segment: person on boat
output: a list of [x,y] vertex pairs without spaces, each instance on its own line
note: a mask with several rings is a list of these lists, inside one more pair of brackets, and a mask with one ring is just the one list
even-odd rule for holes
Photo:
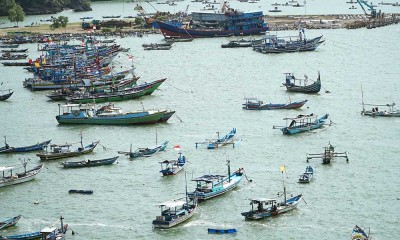
[[5,148],[8,149],[10,148],[8,144],[6,142],[5,144]]

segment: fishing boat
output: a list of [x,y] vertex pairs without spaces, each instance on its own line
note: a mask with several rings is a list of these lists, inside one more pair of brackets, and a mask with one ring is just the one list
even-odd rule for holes
[[234,147],[234,139],[237,131],[236,128],[233,128],[229,133],[222,137],[220,137],[219,132],[215,133],[217,134],[217,138],[205,139],[203,142],[195,143],[196,144],[196,148],[202,144],[205,143],[207,143],[207,149],[215,149],[228,144],[232,144]]
[[220,229],[208,228],[208,230],[207,230],[209,234],[232,234],[237,233],[237,230],[233,228],[234,229]]
[[243,109],[250,110],[266,110],[285,109],[293,109],[300,108],[309,100],[306,100],[298,102],[290,102],[286,104],[279,104],[267,103],[265,104],[257,98],[245,98],[245,103],[241,105],[243,105]]
[[[290,211],[296,208],[302,198],[302,194],[287,199],[286,188],[283,182],[284,188],[283,195],[284,199],[280,202],[276,199],[258,198],[250,199],[251,210],[246,212],[242,212],[241,215],[245,217],[246,220],[257,220],[282,214],[286,212]],[[282,179],[284,179],[283,174],[286,170],[286,168],[283,164],[280,168],[282,172]]]
[[80,124],[103,125],[122,125],[145,124],[153,124],[159,122],[166,122],[176,111],[164,110],[141,110],[137,111],[123,112],[122,109],[111,104],[101,106],[97,106],[94,104],[67,104],[65,105],[59,105],[59,115],[55,116],[59,124]]
[[0,236],[0,240],[12,240],[10,239],[17,240],[30,240],[34,239],[51,240],[64,240],[65,238],[65,234],[68,228],[68,224],[63,224],[63,219],[62,217],[60,218],[61,222],[61,228],[57,228],[52,226],[51,227],[47,227],[39,231],[28,233],[15,235],[5,236]]
[[31,66],[32,64],[33,63],[25,62],[3,62],[1,63],[5,66]]
[[318,115],[310,114],[308,115],[298,115],[297,117],[293,118],[284,118],[284,120],[290,120],[290,122],[289,126],[275,126],[272,128],[276,129],[280,129],[284,135],[291,135],[307,131],[311,131],[312,130],[317,129],[323,126],[327,120],[330,114],[326,114],[319,118],[318,119]]
[[[400,117],[400,109],[394,109],[395,103],[389,104],[383,105],[385,104],[367,104],[363,103],[363,109],[361,113],[363,115],[374,117]],[[365,107],[366,106],[372,106],[372,109],[370,110],[366,110]],[[389,109],[381,110],[379,109],[379,107],[386,107]]]
[[42,169],[44,165],[44,164],[39,165],[33,168],[34,169],[26,170],[27,161],[24,161],[23,164],[24,171],[20,172],[12,171],[17,168],[13,166],[8,167],[2,166],[4,167],[0,167],[0,172],[2,172],[2,175],[0,181],[0,187],[3,187],[17,184],[22,183],[33,180],[33,179]]
[[347,152],[337,152],[335,151],[335,147],[331,144],[329,143],[327,147],[324,147],[324,152],[322,153],[317,153],[307,154],[307,161],[308,163],[310,159],[321,159],[323,164],[330,164],[332,159],[336,157],[346,158],[346,162],[349,162],[349,160]]
[[68,97],[67,99],[73,103],[98,103],[107,102],[120,101],[134,99],[139,98],[146,95],[150,95],[167,79],[166,78],[158,80],[149,83],[145,83],[134,87],[121,90],[113,91],[106,91],[98,93],[90,94],[92,93],[84,93],[80,95]]
[[322,35],[311,39],[306,39],[304,33],[304,29],[299,29],[299,37],[293,40],[291,36],[285,37],[278,37],[267,32],[266,32],[264,37],[262,43],[253,45],[253,50],[262,53],[266,54],[271,53],[283,53],[296,52],[309,51],[313,51],[320,45],[325,41],[322,39]]
[[36,231],[36,232],[27,233],[14,235],[6,236],[1,236],[0,234],[0,240],[26,240],[41,239],[42,233],[41,235],[40,231]]
[[321,87],[320,73],[318,71],[318,76],[316,81],[309,79],[306,74],[304,79],[302,79],[296,78],[293,73],[285,73],[286,77],[286,82],[281,84],[286,87],[287,91],[291,92],[312,93],[317,93],[320,91]]
[[83,16],[85,17],[80,17],[81,20],[93,19],[93,17],[87,16]]
[[8,143],[6,141],[6,137],[4,137],[5,139],[5,146],[0,148],[0,153],[15,153],[26,152],[42,150],[46,148],[51,141],[51,140],[46,141],[32,145],[28,146],[20,147],[10,147]]
[[20,219],[22,215],[18,215],[18,216],[11,218],[5,220],[0,222],[0,230],[8,227],[15,226]]
[[71,191],[70,189],[68,193],[72,194],[76,193],[77,194],[86,194],[88,195],[93,194],[93,190],[76,190],[72,189]]
[[187,28],[174,25],[164,22],[156,21],[164,37],[187,38],[221,37],[236,36],[241,36],[256,35],[269,30],[269,28],[263,19],[263,11],[244,12],[230,8],[226,1],[221,6],[221,10],[214,9],[207,11],[193,11],[191,14],[191,25]]
[[148,46],[144,47],[144,50],[169,50],[173,47],[169,45],[170,46],[151,45],[153,46]]
[[313,166],[307,166],[305,172],[302,173],[299,177],[298,182],[301,183],[308,183],[312,180],[314,171],[312,167]]
[[36,154],[40,159],[41,160],[51,160],[77,156],[93,152],[94,149],[100,141],[96,141],[86,146],[83,146],[82,138],[82,134],[80,134],[81,138],[80,142],[81,146],[76,149],[71,149],[72,145],[67,143],[65,144],[57,145],[59,144],[54,144],[50,145],[50,150],[47,146],[45,150],[46,151]]
[[118,152],[119,154],[123,154],[127,155],[131,158],[144,157],[148,157],[152,156],[160,151],[164,151],[166,148],[169,142],[170,141],[165,141],[165,142],[159,145],[153,146],[155,147],[145,148],[139,148],[134,151],[130,150],[129,152],[119,151]]
[[91,159],[81,161],[73,162],[69,162],[65,161],[61,163],[64,167],[65,168],[73,168],[92,167],[106,165],[110,165],[114,163],[118,158],[120,156],[115,156],[115,157],[103,159],[95,160],[89,160]]
[[228,169],[228,176],[220,175],[205,175],[191,180],[196,182],[196,187],[195,191],[188,193],[188,197],[192,199],[197,198],[199,202],[207,200],[233,190],[240,182],[243,178],[244,170],[243,168],[239,168],[238,170],[231,174],[230,169],[230,162],[228,159],[227,163]]
[[174,175],[181,171],[186,162],[186,157],[181,154],[183,153],[179,152],[179,156],[177,160],[166,160],[158,162],[161,164],[161,169],[160,174],[161,172],[163,176]]
[[[189,199],[187,191],[187,183],[186,185],[185,197],[169,201],[159,204],[161,210],[161,214],[158,216],[156,216],[156,219],[152,221],[153,227],[156,228],[166,229],[171,228],[191,218],[194,214],[198,206],[196,198],[192,199]],[[186,181],[186,174],[185,179]]]
[[18,60],[25,59],[29,56],[26,54],[18,54],[4,53],[4,55],[3,53],[1,57],[0,55],[0,60]]
[[5,90],[0,90],[0,101],[2,101],[6,100],[11,97],[11,95],[15,92],[11,89],[7,89]]
[[102,18],[119,18],[122,16],[120,15],[105,15],[107,16],[102,16]]
[[19,44],[2,44],[1,43],[0,48],[18,48],[19,46]]
[[275,9],[267,10],[270,12],[282,12],[281,8],[280,10],[276,5],[274,8]]
[[6,53],[19,53],[26,52],[29,50],[27,49],[3,49],[5,50],[1,50],[1,52]]
[[355,228],[352,229],[351,235],[351,239],[354,240],[369,240],[371,239],[370,234],[367,234],[364,229],[363,229],[357,225],[356,224]]
[[221,47],[224,48],[232,48],[247,47],[251,47],[253,43],[253,40],[239,39],[241,40],[233,40],[226,44],[222,44]]

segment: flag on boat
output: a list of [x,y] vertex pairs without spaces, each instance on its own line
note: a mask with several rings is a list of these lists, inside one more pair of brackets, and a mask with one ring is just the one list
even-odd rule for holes
[[128,59],[131,60],[133,59],[133,56],[132,55],[128,55]]
[[180,145],[176,145],[172,148],[175,150],[179,151],[181,148],[181,146]]
[[285,165],[281,165],[280,168],[280,169],[282,173],[286,171],[286,166]]

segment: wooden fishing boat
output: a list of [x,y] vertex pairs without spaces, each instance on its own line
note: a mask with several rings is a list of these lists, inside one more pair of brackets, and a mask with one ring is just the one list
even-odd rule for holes
[[196,144],[196,148],[201,145],[205,143],[207,144],[207,149],[215,149],[228,144],[232,144],[234,148],[235,144],[234,142],[236,133],[236,128],[233,128],[228,134],[222,137],[220,137],[219,132],[216,133],[217,137],[215,138],[213,137],[209,139],[206,139],[202,142],[198,142],[194,144]]
[[[310,84],[308,84],[308,81],[312,81],[305,75],[305,79],[301,79],[295,78],[295,76],[291,73],[285,73],[286,77],[286,82],[282,84],[286,87],[287,91],[293,92],[312,93],[317,93],[320,91],[321,87],[320,73],[318,71],[318,77],[316,81],[314,81]],[[296,81],[298,82],[296,85]]]
[[160,173],[164,174],[163,175],[163,176],[174,175],[181,171],[186,162],[186,157],[181,155],[183,154],[180,151],[179,154],[178,160],[166,160],[158,162],[161,164],[161,169]]
[[166,148],[169,142],[170,141],[165,141],[165,142],[159,145],[153,147],[147,148],[139,148],[133,152],[131,151],[128,152],[118,151],[119,154],[123,154],[127,155],[131,158],[144,157],[149,157],[159,152],[160,151],[164,151]]
[[6,236],[0,236],[0,240],[28,240],[41,239],[42,234],[38,231],[34,232],[28,233],[14,235]]
[[104,16],[101,17],[105,18],[119,18],[122,16],[120,15],[108,15]]
[[[2,172],[2,176],[0,180],[0,187],[3,187],[18,184],[29,181],[33,180],[33,179],[42,169],[44,165],[44,164],[39,165],[32,169],[28,170],[26,170],[26,168],[27,162],[23,162],[24,171],[22,172],[13,173],[13,169],[15,169],[15,167],[0,167],[0,172]],[[8,174],[5,173],[8,172]]]
[[312,167],[313,166],[307,166],[305,172],[302,173],[299,177],[298,182],[301,183],[308,183],[312,180],[314,171]]
[[293,109],[300,108],[309,100],[306,100],[298,102],[290,102],[286,104],[272,104],[274,103],[265,104],[257,98],[245,98],[245,102],[246,101],[243,105],[243,109],[250,110],[266,110],[285,109]]
[[[259,198],[250,199],[251,210],[240,214],[245,217],[246,220],[256,220],[274,216],[279,215],[292,210],[296,208],[302,198],[302,194],[287,199],[286,192],[286,187],[283,181],[284,190],[283,195],[284,198],[282,202],[277,202],[279,201],[275,199]],[[283,178],[283,174],[286,170],[286,167],[284,165],[280,167],[282,174],[282,180]]]
[[318,119],[318,115],[311,114],[309,115],[298,115],[297,117],[293,118],[284,118],[284,120],[290,120],[290,125],[288,126],[275,126],[272,128],[276,129],[280,129],[284,135],[291,135],[312,130],[317,129],[323,126],[327,120],[330,114],[326,114],[319,118]]
[[166,42],[164,43],[156,43],[146,44],[142,44],[143,49],[144,48],[151,47],[163,47],[167,46],[167,47],[172,45],[172,43]]
[[122,125],[145,124],[152,124],[167,121],[175,111],[163,110],[141,110],[137,111],[123,112],[120,107],[116,107],[112,104],[101,106],[97,106],[93,104],[68,104],[66,105],[59,105],[59,115],[55,116],[59,124],[79,124],[102,125]]
[[166,202],[159,204],[160,209],[161,207],[161,212],[160,216],[157,216],[155,220],[152,221],[154,228],[159,228],[166,229],[171,228],[191,218],[194,214],[197,208],[197,203],[196,199],[189,200],[186,196],[185,198],[178,199]]
[[8,227],[15,226],[20,219],[22,215],[18,215],[18,216],[11,218],[5,220],[0,222],[0,230]]
[[[363,103],[363,109],[361,113],[363,115],[374,117],[400,117],[400,109],[394,109],[395,103],[383,105],[384,104],[367,104]],[[365,106],[372,106],[372,109],[370,110],[365,110]],[[387,107],[390,109],[381,110],[380,111],[379,107]]]
[[28,62],[3,62],[1,63],[5,66],[31,66],[32,64]]
[[62,162],[62,164],[64,167],[65,168],[73,168],[92,167],[106,165],[110,165],[114,163],[118,158],[120,156],[115,156],[115,157],[103,159],[95,160],[89,160],[91,159],[75,162],[66,162],[68,161]]
[[13,54],[13,55],[10,53],[6,53],[1,56],[0,55],[0,60],[18,60],[25,59],[29,56],[28,55],[24,54]]
[[310,159],[321,159],[323,164],[330,164],[332,159],[336,157],[341,157],[346,159],[346,162],[349,162],[349,160],[347,152],[335,152],[335,147],[329,143],[327,147],[324,147],[324,152],[322,153],[307,154],[307,161],[308,163]]
[[8,89],[6,90],[0,90],[0,101],[3,101],[8,99],[14,92],[12,89]]
[[1,43],[0,48],[18,48],[19,46],[19,44],[2,44]]
[[106,92],[97,94],[84,93],[84,94],[78,96],[68,97],[67,99],[74,103],[96,103],[107,102],[120,101],[134,99],[138,98],[143,96],[152,94],[166,79],[166,78],[159,80],[135,86],[135,87],[122,90]]
[[220,229],[208,228],[208,233],[211,234],[232,234],[237,233],[237,230],[235,229]]
[[5,50],[1,50],[1,52],[6,53],[17,53],[26,52],[29,50],[27,49],[3,49]]
[[61,215],[60,220],[61,227],[60,228],[52,227],[54,226],[44,228],[40,231],[41,237],[42,240],[65,240],[65,236],[66,232],[68,229],[68,224],[63,224],[63,219],[64,219]]
[[357,225],[356,224],[355,228],[352,229],[351,235],[351,239],[354,240],[369,240],[371,239],[370,235],[366,233],[364,229],[363,229]]
[[188,197],[192,199],[197,198],[199,202],[207,200],[233,190],[240,182],[243,179],[244,169],[240,168],[231,175],[230,168],[230,162],[228,159],[227,163],[228,169],[228,176],[218,175],[205,175],[191,180],[196,182],[196,187],[195,191],[188,193]]
[[70,192],[68,193],[73,194],[73,193],[80,194],[86,194],[88,195],[93,194],[93,190],[75,190],[73,189],[68,191]]
[[82,138],[82,134],[81,137],[81,146],[76,149],[71,149],[72,144],[64,144],[60,145],[54,144],[50,145],[50,150],[47,146],[45,151],[40,153],[36,154],[40,159],[41,160],[51,160],[64,158],[77,156],[93,152],[94,149],[100,141],[96,141],[86,146],[83,146]]
[[6,140],[6,136],[5,139],[5,147],[1,147],[0,149],[0,153],[9,153],[26,152],[42,150],[47,147],[51,140],[46,141],[32,145],[28,146],[20,147],[11,147],[7,144]]
[[222,44],[221,47],[224,48],[236,48],[247,47],[251,47],[253,43],[253,40],[239,39],[241,40],[233,40],[226,44]]

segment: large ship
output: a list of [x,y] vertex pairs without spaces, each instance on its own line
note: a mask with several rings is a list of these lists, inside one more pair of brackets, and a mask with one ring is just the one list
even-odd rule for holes
[[157,22],[161,31],[165,38],[190,38],[213,37],[244,36],[260,34],[269,30],[268,26],[264,21],[262,11],[244,12],[230,8],[227,3],[223,3],[220,10],[192,12],[191,15],[191,20],[189,24],[178,27],[176,25],[172,25],[165,22]]

